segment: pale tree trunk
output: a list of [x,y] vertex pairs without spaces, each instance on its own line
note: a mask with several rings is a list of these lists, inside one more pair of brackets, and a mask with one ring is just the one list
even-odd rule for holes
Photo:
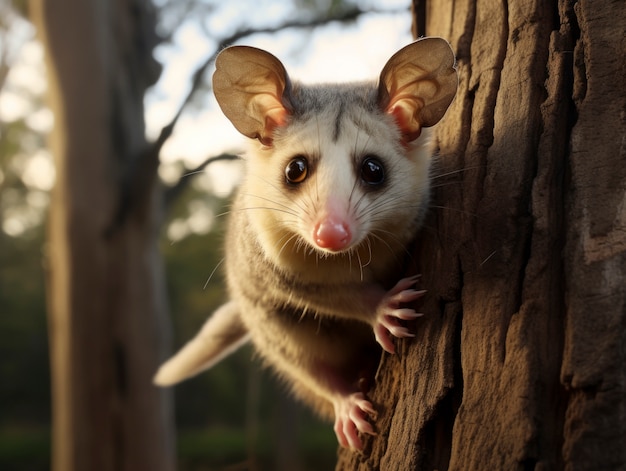
[[338,470],[626,470],[626,171],[625,2],[551,1],[439,0],[435,2],[417,1],[413,11],[425,13],[415,33],[447,37],[457,54],[460,83],[458,96],[438,130],[440,162],[433,183],[436,188],[431,217],[414,251],[428,294],[414,340],[401,343],[396,356],[384,356],[372,397],[381,412],[376,423],[380,435],[368,439],[363,455],[340,450]]
[[156,42],[152,7],[148,0],[31,0],[31,15],[45,48],[48,71],[50,105],[56,120],[51,145],[58,175],[51,202],[49,233],[49,314],[53,395],[53,470],[58,471],[170,470],[174,468],[171,402],[164,391],[151,386],[151,377],[163,355],[166,339],[164,281],[156,244],[160,217],[156,174],[157,162],[144,138],[143,91],[158,78],[159,70],[150,53]]

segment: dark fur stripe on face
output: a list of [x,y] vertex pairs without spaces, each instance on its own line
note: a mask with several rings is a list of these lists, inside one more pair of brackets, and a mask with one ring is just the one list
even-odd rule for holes
[[338,106],[337,114],[335,120],[335,124],[333,132],[332,140],[335,144],[337,142],[340,136],[341,128],[341,123],[344,112],[344,110],[345,106],[343,102],[341,102],[339,108]]

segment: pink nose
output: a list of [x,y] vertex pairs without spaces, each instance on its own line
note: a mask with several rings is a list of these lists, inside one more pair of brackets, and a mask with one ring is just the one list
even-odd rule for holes
[[349,226],[344,222],[331,219],[324,219],[316,224],[313,231],[313,236],[314,240],[319,247],[322,248],[334,251],[339,251],[347,247],[351,241],[351,234]]

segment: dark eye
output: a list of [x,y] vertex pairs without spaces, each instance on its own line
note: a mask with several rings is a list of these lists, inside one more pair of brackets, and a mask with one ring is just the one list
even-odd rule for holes
[[366,156],[362,163],[361,170],[361,177],[364,182],[370,185],[379,185],[383,183],[385,179],[385,171],[383,166],[381,162],[376,157],[372,156]]
[[285,176],[288,182],[292,184],[296,184],[301,183],[306,179],[308,172],[308,163],[305,157],[301,156],[296,156],[289,162],[285,169]]

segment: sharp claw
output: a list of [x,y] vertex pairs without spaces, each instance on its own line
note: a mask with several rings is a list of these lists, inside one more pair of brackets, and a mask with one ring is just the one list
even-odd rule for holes
[[425,290],[416,290],[413,289],[409,290],[404,290],[394,295],[389,299],[391,302],[402,303],[411,302],[416,300],[424,296],[427,291]]
[[355,421],[355,423],[357,428],[359,432],[371,435],[376,435],[375,431],[370,423],[364,420]]
[[368,401],[364,399],[359,401],[358,400],[357,404],[361,410],[362,410],[368,413],[372,418],[376,418],[377,412],[369,401]]
[[410,320],[414,320],[425,315],[422,313],[418,313],[413,310],[413,309],[408,308],[405,308],[401,309],[397,309],[393,311],[393,316],[400,319],[410,321]]
[[379,324],[374,327],[374,332],[376,340],[383,349],[387,352],[391,354],[395,354],[395,347],[393,343],[389,337],[387,329],[383,324]]
[[406,338],[415,337],[415,334],[411,333],[407,328],[401,327],[395,327],[389,330],[391,331],[391,332],[395,337],[400,338]]
[[418,274],[411,276],[405,279],[408,281],[412,281],[410,282],[415,283],[421,279],[422,275],[421,274]]
[[368,422],[356,412],[352,412],[349,416],[355,426],[357,430],[363,433],[373,434],[374,432],[372,425]]
[[336,421],[334,426],[334,430],[337,437],[339,443],[342,447],[346,448],[350,447],[347,439],[344,433],[344,425],[343,421],[340,417],[336,417]]
[[395,294],[405,290],[415,284],[421,277],[421,275],[415,275],[410,277],[402,279],[390,290],[390,294]]
[[356,449],[358,450],[362,449],[362,444],[360,439],[359,439],[355,424],[347,420],[344,425],[344,432],[348,441],[350,448]]

